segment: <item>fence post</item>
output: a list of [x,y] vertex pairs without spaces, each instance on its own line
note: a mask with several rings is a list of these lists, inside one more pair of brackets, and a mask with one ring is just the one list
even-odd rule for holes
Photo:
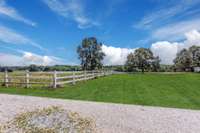
[[57,88],[57,71],[54,71],[53,78],[53,88]]
[[73,85],[77,84],[76,83],[76,82],[75,79],[76,81],[75,76],[75,71],[73,71]]
[[5,70],[4,79],[5,86],[8,87],[8,72],[9,71]]
[[95,78],[94,70],[92,70],[92,77]]
[[86,82],[86,69],[84,72],[84,79]]
[[101,75],[101,71],[99,69],[97,72],[97,77],[100,77]]
[[30,87],[29,82],[29,78],[30,74],[29,76],[29,72],[30,71],[26,70],[26,88],[29,88]]

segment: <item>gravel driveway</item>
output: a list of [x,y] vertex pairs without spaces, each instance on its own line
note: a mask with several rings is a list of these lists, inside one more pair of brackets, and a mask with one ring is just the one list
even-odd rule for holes
[[97,127],[101,132],[106,133],[196,133],[200,132],[200,111],[177,109],[164,108],[129,105],[115,104],[104,103],[90,102],[67,100],[44,98],[25,96],[18,96],[14,95],[0,94],[0,124],[12,119],[16,114],[27,111],[31,111],[37,108],[42,108],[54,105],[55,106],[61,106],[66,109],[77,112],[87,117],[92,117],[96,121]]

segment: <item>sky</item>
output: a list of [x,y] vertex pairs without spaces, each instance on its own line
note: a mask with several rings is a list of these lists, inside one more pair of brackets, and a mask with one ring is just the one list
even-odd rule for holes
[[162,64],[172,64],[177,52],[184,48],[188,48],[193,45],[200,45],[200,0],[0,0],[0,66],[17,66],[34,64],[41,65],[53,65],[57,64],[70,65],[77,65],[80,63],[76,50],[77,46],[81,44],[82,39],[86,37],[96,37],[98,41],[103,43],[102,50],[106,55],[103,61],[104,65],[122,65],[125,63],[127,55],[136,49],[142,47],[151,49],[155,56],[159,56]]

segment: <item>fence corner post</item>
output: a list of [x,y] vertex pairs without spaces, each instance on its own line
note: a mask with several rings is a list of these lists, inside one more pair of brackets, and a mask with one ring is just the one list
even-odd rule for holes
[[5,70],[4,79],[4,83],[7,88],[8,86],[8,72],[9,71]]
[[57,71],[55,70],[53,74],[53,88],[57,88]]
[[30,87],[29,82],[29,76],[30,78],[29,70],[26,70],[26,88],[29,88]]
[[74,86],[76,83],[75,79],[76,81],[75,76],[75,71],[73,71],[73,82],[72,82]]

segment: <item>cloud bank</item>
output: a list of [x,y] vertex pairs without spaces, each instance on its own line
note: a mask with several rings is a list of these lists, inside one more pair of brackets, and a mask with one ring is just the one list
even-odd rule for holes
[[62,59],[58,58],[59,57],[47,56],[43,56],[29,52],[24,52],[20,55],[17,55],[4,53],[0,53],[0,62],[1,66],[25,66],[33,64],[38,65],[46,66],[60,64],[64,64]]
[[165,26],[161,28],[159,28],[153,31],[152,36],[153,39],[162,40],[166,40],[164,39],[172,41],[180,40],[185,38],[185,35],[183,34],[190,32],[190,31],[195,29],[196,31],[200,30],[200,19],[193,19],[191,20],[190,20],[178,22],[171,24]]
[[102,48],[102,50],[105,54],[106,55],[103,62],[106,65],[123,65],[126,61],[128,54],[130,54],[130,53],[135,51],[135,49],[122,48],[103,45]]
[[192,31],[185,33],[185,40],[181,42],[176,42],[160,41],[152,44],[151,49],[155,55],[159,56],[162,64],[173,64],[173,59],[175,59],[177,52],[178,52],[184,48],[186,48],[186,49],[194,45],[199,46],[200,46],[200,32],[199,32],[196,30],[192,30]]
[[163,41],[161,42],[157,42],[152,44],[151,49],[155,56],[159,56],[161,60],[161,63],[164,64],[173,64],[173,59],[175,58],[178,51],[178,45],[180,44],[176,43],[171,43],[167,41]]
[[[184,36],[185,36],[183,41],[179,42],[160,41],[153,43],[150,47],[150,48],[155,56],[159,56],[162,64],[173,64],[173,60],[175,59],[177,53],[184,48],[186,48],[186,49],[194,45],[199,46],[200,46],[200,32],[196,30],[193,30],[189,32],[186,32]],[[131,49],[125,48],[120,48],[104,45],[103,44],[102,49],[103,51],[106,55],[103,62],[106,65],[123,65],[126,61],[127,55],[132,52],[134,52],[136,48]]]
[[4,53],[0,53],[0,62],[1,66],[13,66],[17,65],[21,66],[25,65],[22,63],[21,57],[16,55]]

